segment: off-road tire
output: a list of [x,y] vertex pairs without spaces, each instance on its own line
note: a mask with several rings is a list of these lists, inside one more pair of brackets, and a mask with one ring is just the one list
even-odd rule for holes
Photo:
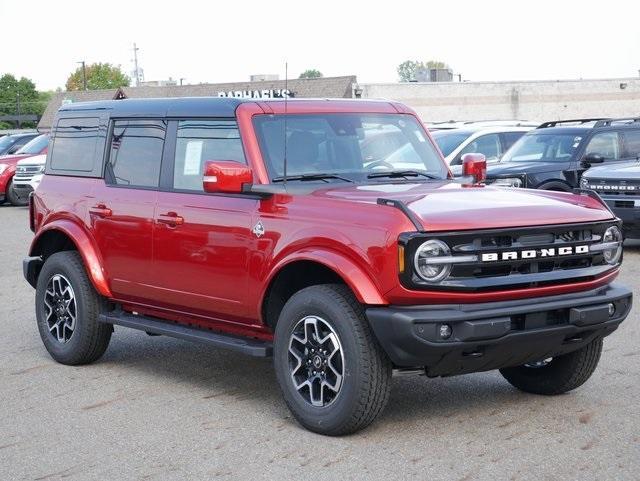
[[[112,333],[112,326],[98,322],[99,314],[106,304],[104,299],[95,290],[87,275],[85,267],[81,257],[77,251],[62,251],[54,254],[47,258],[38,277],[35,300],[37,323],[41,338],[47,350],[53,359],[60,363],[68,365],[78,365],[91,363],[100,358],[107,349]],[[68,341],[62,344],[51,333],[47,324],[44,297],[49,280],[56,274],[62,275],[70,281],[76,300],[76,321],[74,330]]]
[[585,383],[596,369],[602,352],[603,338],[598,338],[576,351],[553,358],[548,364],[541,367],[520,366],[500,369],[501,373],[507,381],[515,387],[525,392],[544,395],[558,395],[573,390]]
[[[307,429],[325,435],[346,435],[360,430],[372,423],[383,410],[388,400],[391,386],[392,364],[375,338],[365,317],[363,307],[345,285],[326,284],[308,287],[296,293],[288,300],[280,314],[275,330],[274,363],[277,377],[285,402],[298,422]],[[312,406],[296,389],[291,374],[289,359],[289,344],[292,333],[297,323],[306,316],[318,316],[328,323],[338,336],[344,356],[344,371],[343,382],[338,394],[329,405],[321,407]]]
[[16,192],[13,187],[13,181],[10,181],[6,189],[6,200],[10,203],[15,206],[24,206],[28,205],[28,197],[23,198],[19,196]]

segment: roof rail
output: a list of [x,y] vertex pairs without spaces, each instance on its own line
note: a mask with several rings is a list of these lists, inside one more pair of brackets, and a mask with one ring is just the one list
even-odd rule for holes
[[640,117],[626,117],[622,118],[616,118],[604,119],[596,122],[595,127],[600,127],[609,126],[613,123],[621,122],[626,123],[640,123]]
[[558,124],[573,123],[583,124],[591,122],[598,122],[600,121],[611,120],[607,118],[585,118],[583,119],[574,119],[558,120],[545,122],[541,124],[536,128],[540,129],[543,128],[554,127],[558,125]]

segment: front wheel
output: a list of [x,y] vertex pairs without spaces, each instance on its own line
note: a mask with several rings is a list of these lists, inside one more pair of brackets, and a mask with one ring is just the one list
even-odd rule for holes
[[344,435],[363,429],[375,420],[387,403],[390,390],[392,368],[390,362],[371,332],[362,307],[346,286],[330,284],[307,287],[293,295],[284,306],[276,327],[274,347],[274,361],[277,378],[287,405],[300,424],[312,431],[327,435]]
[[46,349],[54,360],[63,364],[74,365],[91,363],[101,357],[108,345],[112,334],[112,326],[98,322],[98,317],[104,305],[104,301],[95,290],[88,277],[82,259],[77,251],[65,251],[56,253],[47,258],[38,277],[36,292],[36,315],[39,332]]
[[28,196],[21,196],[18,191],[15,190],[13,183],[13,181],[10,181],[7,187],[6,192],[6,198],[12,205],[17,206],[24,206],[28,205],[29,199],[28,201]]
[[501,373],[507,381],[515,387],[526,392],[545,395],[556,395],[570,391],[582,385],[588,380],[595,370],[599,361],[602,349],[603,339],[598,338],[576,351],[560,356],[521,366],[499,369]]

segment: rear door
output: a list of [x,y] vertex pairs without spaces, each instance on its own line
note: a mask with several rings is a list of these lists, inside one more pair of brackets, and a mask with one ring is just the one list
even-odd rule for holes
[[257,210],[258,200],[242,195],[209,194],[204,192],[202,184],[204,162],[208,160],[230,160],[246,163],[236,121],[232,119],[185,119],[171,122],[162,175],[161,190],[158,194],[153,248],[154,252],[154,283],[156,300],[166,308],[210,318],[244,322],[245,318],[252,214]]
[[161,119],[132,120],[122,119],[112,121],[109,132],[104,180],[99,182],[93,192],[93,201],[89,208],[91,227],[103,258],[105,268],[110,281],[113,294],[118,299],[144,302],[152,296],[153,292],[151,277],[154,215],[160,176],[160,169],[167,123]]

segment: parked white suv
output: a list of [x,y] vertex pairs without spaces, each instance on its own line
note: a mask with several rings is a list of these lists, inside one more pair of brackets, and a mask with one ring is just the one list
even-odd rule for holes
[[25,197],[31,192],[35,191],[41,180],[44,174],[46,159],[46,154],[42,154],[26,158],[19,161],[16,165],[16,171],[13,180],[13,188],[18,192],[21,197]]

